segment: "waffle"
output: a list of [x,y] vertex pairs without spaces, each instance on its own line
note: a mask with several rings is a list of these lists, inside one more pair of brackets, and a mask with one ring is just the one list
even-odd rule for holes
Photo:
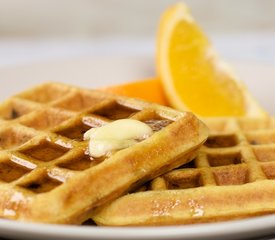
[[275,213],[275,118],[256,119],[246,118],[239,119],[227,118],[204,119],[211,132],[208,139],[200,150],[198,155],[193,161],[152,180],[134,193],[121,197],[98,211],[92,218],[98,225],[168,225],[202,223],[244,218],[254,216]]
[[[0,217],[18,220],[36,222],[71,224],[80,224],[87,219],[96,208],[112,200],[148,180],[191,160],[207,137],[207,128],[192,113],[183,113],[164,107],[138,100],[115,96],[98,91],[84,89],[57,83],[46,83],[12,97],[0,105]],[[115,120],[128,118],[136,119],[144,122],[153,128],[154,134],[150,137],[128,148],[118,151],[107,157],[91,158],[87,150],[88,142],[83,140],[83,135],[88,129],[101,126]]]

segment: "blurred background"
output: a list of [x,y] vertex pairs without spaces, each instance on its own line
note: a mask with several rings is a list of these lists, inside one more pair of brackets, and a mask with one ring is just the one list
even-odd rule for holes
[[[160,15],[167,7],[179,1],[165,0],[131,0],[23,0],[0,0],[0,81],[26,81],[43,81],[48,80],[67,81],[80,84],[83,79],[92,87],[139,79],[154,75],[155,38]],[[195,17],[223,57],[229,60],[236,68],[240,72],[241,77],[249,78],[255,76],[255,72],[249,74],[254,65],[261,66],[258,75],[270,70],[266,66],[275,66],[275,0],[241,0],[237,1],[227,0],[185,0]],[[246,76],[242,75],[245,70]]]
[[[94,38],[103,38],[117,36],[122,37],[153,37],[158,21],[159,16],[164,9],[177,1],[167,0],[150,1],[142,0],[135,0],[131,1],[125,0],[60,0],[56,1],[52,0],[1,0],[0,17],[1,15],[0,30],[1,37],[71,37]],[[207,32],[232,32],[257,31],[266,32],[274,30],[275,22],[275,13],[274,15],[275,4],[275,0],[239,0],[238,2],[227,0],[184,0],[192,10],[196,18]]]

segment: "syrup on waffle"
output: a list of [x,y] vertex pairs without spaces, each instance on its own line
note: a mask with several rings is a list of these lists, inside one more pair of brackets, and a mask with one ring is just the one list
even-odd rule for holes
[[[118,197],[146,181],[191,160],[207,137],[207,128],[192,113],[183,113],[164,107],[138,100],[115,96],[97,91],[84,89],[57,83],[48,83],[23,92],[11,98],[0,105],[0,217],[28,221],[54,223],[79,224],[85,221],[94,209]],[[115,120],[127,118],[137,119],[146,123],[154,129],[154,135],[128,148],[118,151],[110,156],[93,159],[89,155],[87,148],[88,142],[83,140],[83,135],[88,129],[101,126]]]
[[208,139],[200,150],[198,155],[194,160],[151,181],[134,193],[121,197],[103,208],[93,216],[93,220],[99,225],[166,225],[185,224],[226,220],[275,213],[275,118],[255,119],[211,118],[204,121],[211,131]]

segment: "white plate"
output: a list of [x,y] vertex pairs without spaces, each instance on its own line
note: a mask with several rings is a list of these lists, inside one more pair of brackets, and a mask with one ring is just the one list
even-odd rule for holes
[[[81,240],[88,239],[100,240],[105,239],[119,239],[123,240],[146,239],[218,239],[235,239],[256,237],[275,233],[275,215],[261,217],[244,220],[218,223],[168,227],[111,228],[107,227],[77,226],[64,226],[24,223],[4,220],[0,220],[0,237],[12,237],[18,239],[77,239]],[[59,62],[38,63],[30,65],[6,68],[0,69],[0,86],[1,100],[12,94],[39,83],[50,80],[65,82],[85,87],[94,88],[110,84],[114,84],[143,78],[154,75],[153,60],[146,58],[126,58],[103,57],[95,59],[75,59]],[[272,100],[273,98],[275,86],[275,73],[274,66],[270,66],[256,63],[246,63],[234,61],[233,64],[241,77],[246,83],[254,95],[271,114],[275,114],[275,108]]]
[[81,226],[73,226],[37,224],[32,224],[16,222],[4,220],[0,220],[0,228],[1,236],[12,237],[19,239],[33,239],[48,240],[52,239],[57,240],[68,240],[72,239],[83,240],[103,240],[107,239],[120,240],[136,240],[140,239],[147,240],[163,240],[188,239],[192,240],[199,239],[249,239],[267,235],[275,232],[275,215],[255,218],[244,220],[219,223],[182,226],[164,227],[137,227],[133,228],[127,227],[103,227]]

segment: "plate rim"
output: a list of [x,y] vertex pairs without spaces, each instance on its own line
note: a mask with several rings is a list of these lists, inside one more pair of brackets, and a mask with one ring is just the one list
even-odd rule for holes
[[119,239],[123,240],[130,239],[168,239],[184,239],[182,238],[191,239],[209,239],[225,237],[230,237],[230,239],[244,237],[255,237],[269,234],[275,231],[275,214],[270,215],[231,221],[212,223],[207,223],[191,225],[144,227],[109,227],[87,226],[74,226],[50,224],[32,223],[22,222],[10,220],[0,219],[0,227],[1,235],[12,237],[16,236],[17,238],[32,237],[30,238],[44,237],[48,239],[74,239],[76,238],[80,240],[93,239]]

